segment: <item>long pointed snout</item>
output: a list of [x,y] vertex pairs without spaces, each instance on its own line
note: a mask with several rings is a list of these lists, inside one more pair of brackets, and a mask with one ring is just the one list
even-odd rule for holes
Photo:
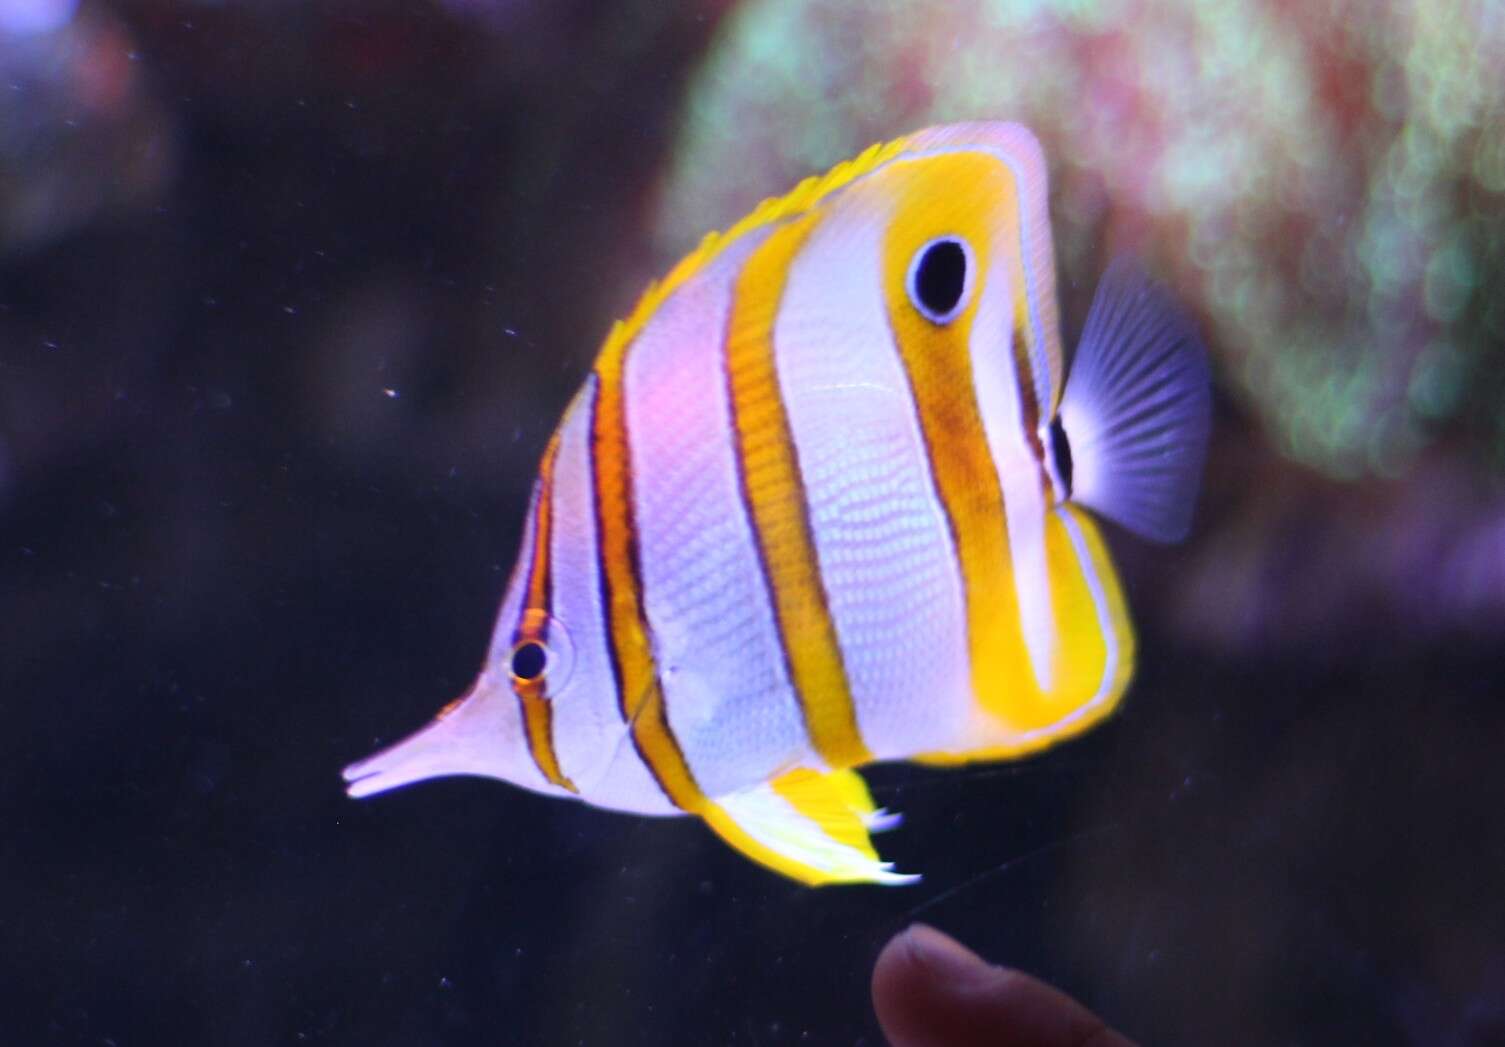
[[342,773],[347,783],[347,794],[354,798],[362,798],[437,776],[467,773],[455,760],[456,738],[452,721],[440,718],[396,743],[346,767]]
[[445,708],[431,723],[398,742],[346,767],[343,771],[349,797],[363,798],[431,778],[458,775],[475,775],[516,781],[515,768],[504,743],[508,725],[501,723],[507,703],[489,700],[483,680],[466,696]]

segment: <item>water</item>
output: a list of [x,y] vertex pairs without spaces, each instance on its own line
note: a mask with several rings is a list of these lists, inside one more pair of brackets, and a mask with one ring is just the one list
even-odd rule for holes
[[[703,217],[684,171],[707,164],[708,70],[733,68],[749,33],[797,6],[526,5],[212,6],[156,2],[84,9],[57,34],[1,37],[4,191],[0,196],[0,785],[6,828],[0,850],[0,1008],[12,1043],[880,1043],[867,983],[882,942],[916,918],[1065,989],[1144,1043],[1505,1042],[1505,822],[1499,817],[1505,507],[1496,437],[1499,408],[1475,382],[1442,420],[1356,464],[1357,433],[1403,424],[1349,386],[1327,382],[1333,357],[1304,373],[1239,327],[1216,274],[1179,288],[1207,323],[1219,382],[1217,431],[1194,539],[1167,551],[1112,533],[1141,632],[1142,668],[1120,715],[1092,735],[1026,763],[950,771],[884,766],[870,775],[878,801],[906,817],[882,847],[920,886],[809,891],[757,868],[689,820],[638,820],[471,780],[445,780],[358,805],[343,796],[339,768],[421,723],[471,680],[512,562],[537,456],[611,320],[668,260],[667,232]],[[771,109],[769,128],[804,128],[798,175],[882,136],[969,113],[956,91],[893,95],[831,57],[829,107]],[[1066,330],[1079,328],[1122,187],[1057,155]],[[1501,364],[1492,300],[1479,295],[1438,320],[1478,376]],[[1498,284],[1499,197],[1471,196],[1470,257],[1484,287]],[[772,171],[754,195],[785,189],[767,128],[744,123],[727,171]],[[1154,44],[1104,7],[1056,26],[1087,48],[1124,32],[1138,49]],[[1143,224],[1147,252],[1176,272],[1190,254],[1165,213]],[[1043,135],[1071,154],[1064,103],[1029,88]],[[1411,342],[1368,343],[1378,374],[1409,375]],[[1270,246],[1235,225],[1197,249],[1258,255]],[[1033,27],[1042,14],[988,9],[989,32]],[[901,45],[940,25],[917,13],[905,34],[864,37]],[[1349,314],[1341,276],[1318,297],[1333,316]],[[1110,111],[1127,135],[1149,118],[1131,106]],[[816,133],[848,101],[868,115]],[[1322,391],[1294,409],[1287,390],[1304,380]]]

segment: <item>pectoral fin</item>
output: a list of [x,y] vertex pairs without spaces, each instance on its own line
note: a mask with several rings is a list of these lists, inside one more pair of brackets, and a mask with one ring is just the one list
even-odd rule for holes
[[744,855],[794,879],[810,885],[865,882],[898,885],[916,882],[920,877],[893,872],[892,864],[879,859],[868,834],[897,826],[899,817],[876,808],[862,778],[852,770],[823,773],[801,768],[760,786],[713,799],[702,815],[716,833]]

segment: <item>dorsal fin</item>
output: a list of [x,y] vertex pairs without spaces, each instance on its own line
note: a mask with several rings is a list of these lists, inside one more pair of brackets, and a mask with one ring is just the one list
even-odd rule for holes
[[747,233],[807,213],[829,195],[901,154],[911,145],[912,135],[872,145],[856,157],[838,164],[822,175],[806,177],[785,195],[765,199],[746,216],[723,232],[709,232],[696,248],[684,257],[662,278],[647,287],[630,313],[614,324],[600,353],[603,357],[620,350],[634,339],[665,300],[678,288],[709,265],[720,253]]

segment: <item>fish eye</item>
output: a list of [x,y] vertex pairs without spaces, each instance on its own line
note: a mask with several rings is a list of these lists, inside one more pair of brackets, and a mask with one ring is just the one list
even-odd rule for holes
[[520,643],[513,648],[511,659],[511,673],[515,680],[526,682],[534,682],[543,676],[548,666],[548,653],[543,644],[530,640]]
[[930,241],[917,251],[910,265],[907,280],[907,290],[914,307],[933,324],[945,324],[956,318],[965,306],[971,283],[972,257],[967,243],[959,238],[947,236]]
[[510,650],[503,649],[495,655],[510,675],[514,688],[546,686],[546,697],[557,697],[562,693],[572,674],[575,662],[575,651],[572,639],[564,624],[544,610],[525,611],[515,632]]

